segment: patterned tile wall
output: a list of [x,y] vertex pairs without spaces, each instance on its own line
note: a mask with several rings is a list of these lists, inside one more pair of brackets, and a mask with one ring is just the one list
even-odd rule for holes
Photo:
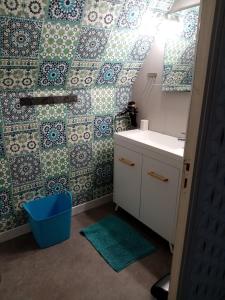
[[164,60],[163,83],[163,91],[179,91],[190,92],[191,90],[193,73],[195,54],[196,42],[198,26],[199,10],[199,6],[184,10],[181,12],[175,14],[179,17],[179,22],[177,26],[182,26],[182,30],[176,36],[171,39],[169,38],[167,41],[164,54]]
[[[154,37],[139,32],[144,14],[163,13],[169,9],[172,0],[1,0],[0,4],[0,201],[0,233],[22,224],[25,220],[22,208],[22,202],[68,189],[73,192],[73,206],[112,192],[113,168],[113,132],[129,128],[129,119],[122,117],[115,117],[117,113],[123,110],[130,98],[132,84],[146,56],[150,50]],[[62,95],[73,94],[78,95],[78,103],[27,107],[20,107],[19,98],[28,95],[35,96]]]

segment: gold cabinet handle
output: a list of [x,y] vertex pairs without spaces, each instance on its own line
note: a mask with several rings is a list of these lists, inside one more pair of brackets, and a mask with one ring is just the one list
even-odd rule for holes
[[129,166],[135,166],[135,163],[129,160],[122,157],[118,159],[120,160],[119,161]]
[[149,171],[151,172],[148,172],[148,175],[153,177],[159,180],[164,182],[168,182],[169,180],[169,179],[163,176],[158,174],[153,171]]

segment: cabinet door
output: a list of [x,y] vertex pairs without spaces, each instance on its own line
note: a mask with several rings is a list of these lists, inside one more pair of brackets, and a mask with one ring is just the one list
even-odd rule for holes
[[151,158],[143,157],[142,179],[141,200],[140,217],[141,221],[151,228],[154,231],[170,242],[174,244],[175,223],[177,204],[177,197],[179,182],[179,170],[171,166]]
[[114,201],[120,206],[131,214],[137,218],[139,217],[140,201],[141,172],[141,162],[142,158],[141,154],[135,152],[127,149],[123,147],[116,145],[114,155]]

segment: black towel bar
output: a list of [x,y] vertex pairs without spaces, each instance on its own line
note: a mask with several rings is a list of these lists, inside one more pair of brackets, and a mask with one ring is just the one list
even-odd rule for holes
[[75,95],[69,95],[65,96],[55,96],[37,97],[26,97],[20,98],[20,105],[23,106],[41,105],[60,104],[77,102],[77,96]]

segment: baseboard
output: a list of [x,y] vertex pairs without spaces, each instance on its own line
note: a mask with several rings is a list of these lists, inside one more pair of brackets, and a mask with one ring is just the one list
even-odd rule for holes
[[[111,193],[100,198],[95,199],[85,203],[79,205],[72,208],[72,216],[76,215],[91,209],[102,205],[112,201],[113,197]],[[31,231],[29,224],[26,224],[22,225],[2,233],[0,233],[0,243],[10,240],[21,235],[23,235]]]

